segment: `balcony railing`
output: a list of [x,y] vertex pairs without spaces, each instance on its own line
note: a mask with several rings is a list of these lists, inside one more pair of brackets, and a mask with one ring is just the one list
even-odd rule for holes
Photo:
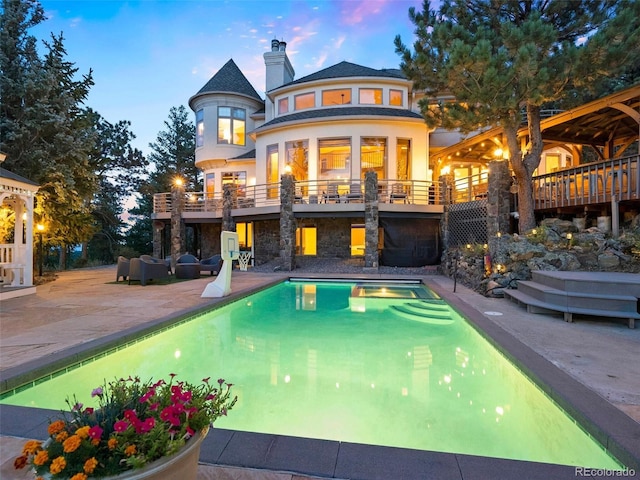
[[[364,203],[364,181],[358,180],[334,180],[300,181],[295,184],[294,204],[326,205],[328,209],[330,204]],[[378,185],[378,203],[414,205],[436,205],[441,204],[440,186],[434,182],[410,180],[379,180]],[[233,196],[233,209],[240,209],[280,205],[280,183],[274,183],[238,188]],[[185,192],[183,212],[209,212],[216,216],[221,215],[223,206],[223,192],[213,194],[200,192]],[[172,193],[160,193],[153,196],[154,213],[170,213],[172,209]]]
[[541,209],[576,206],[611,202],[613,195],[617,201],[635,200],[640,199],[639,155],[622,158],[606,160],[577,166],[533,177],[533,188],[535,208]]

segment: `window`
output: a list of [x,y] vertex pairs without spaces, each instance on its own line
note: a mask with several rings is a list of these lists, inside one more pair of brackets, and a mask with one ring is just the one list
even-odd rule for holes
[[396,154],[396,178],[399,180],[410,180],[411,164],[411,141],[408,139],[397,139]]
[[303,226],[296,229],[296,255],[316,255],[316,248],[317,228],[314,226]]
[[239,248],[244,250],[248,250],[252,249],[253,241],[253,223],[249,222],[240,222],[236,224],[236,232],[238,235],[238,240]]
[[283,98],[278,100],[278,114],[284,114],[288,112],[289,110],[289,101],[288,96],[287,98]]
[[295,97],[295,110],[299,110],[311,108],[315,107],[315,93],[313,92],[297,95]]
[[364,178],[365,172],[370,171],[376,171],[379,180],[386,178],[387,144],[386,138],[378,137],[362,137],[361,142],[361,178]]
[[213,173],[206,173],[205,178],[205,190],[208,199],[212,199],[214,198],[215,190],[215,174]]
[[238,172],[222,172],[222,186],[229,184],[230,185],[235,185],[237,188],[237,192],[238,196],[245,196],[246,178],[246,171],[240,171]]
[[330,106],[347,104],[351,104],[351,89],[336,89],[334,90],[326,90],[322,92],[322,106]]
[[350,245],[351,249],[351,256],[364,256],[365,252],[365,224],[352,224],[351,227],[351,241]]
[[196,147],[200,147],[204,145],[204,113],[202,108],[196,112],[196,127],[197,131],[196,140]]
[[245,145],[246,114],[244,109],[229,107],[218,107],[218,143],[221,144]]
[[308,180],[308,140],[297,140],[299,141],[286,142],[285,146],[286,152],[286,163],[291,169],[291,173],[297,181]]
[[337,138],[335,139],[326,139],[318,140],[319,154],[319,180],[329,179],[350,178],[351,138]]
[[266,181],[269,186],[267,189],[267,198],[277,198],[279,194],[278,188],[279,180],[279,173],[278,144],[267,146],[267,162]]
[[382,104],[382,89],[361,88],[359,91],[359,104],[374,104],[378,105]]
[[395,106],[402,106],[403,104],[403,92],[404,91],[391,89],[389,92],[389,104]]

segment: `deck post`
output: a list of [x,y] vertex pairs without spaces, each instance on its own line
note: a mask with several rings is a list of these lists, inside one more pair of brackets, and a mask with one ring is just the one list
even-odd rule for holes
[[614,192],[611,197],[611,210],[612,230],[612,234],[615,239],[619,236],[619,209],[617,197]]

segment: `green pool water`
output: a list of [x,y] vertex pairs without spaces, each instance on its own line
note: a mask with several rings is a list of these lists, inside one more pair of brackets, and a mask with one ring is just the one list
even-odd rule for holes
[[230,415],[215,425],[231,429],[475,455],[618,470],[623,467],[469,325],[432,292],[422,286],[376,285],[359,286],[345,283],[286,282],[197,317],[182,324],[15,393],[5,394],[1,403],[53,409],[66,409],[65,398],[74,394],[86,405],[91,405],[90,391],[106,380],[138,374],[142,379],[166,377],[171,373],[195,382],[206,377],[222,377],[233,384],[239,400]]

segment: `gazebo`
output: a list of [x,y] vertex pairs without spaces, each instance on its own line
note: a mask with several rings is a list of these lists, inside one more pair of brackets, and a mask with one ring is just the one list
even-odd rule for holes
[[[0,167],[0,300],[36,293],[33,283],[34,233],[34,198],[39,187],[36,183]],[[0,164],[6,156],[0,152]]]

